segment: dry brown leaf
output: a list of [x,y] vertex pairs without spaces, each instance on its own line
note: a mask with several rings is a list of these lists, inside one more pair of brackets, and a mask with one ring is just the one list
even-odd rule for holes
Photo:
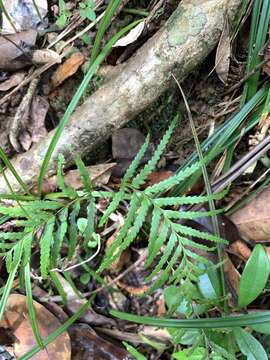
[[[11,330],[17,340],[13,345],[14,355],[19,358],[36,345],[28,315],[26,297],[23,295],[17,294],[13,294],[9,296],[3,320],[0,322],[0,326]],[[35,360],[69,360],[71,357],[71,349],[69,336],[67,332],[64,332],[48,345],[45,350],[39,352],[30,359]],[[61,326],[61,325],[57,318],[42,305],[35,301],[34,301],[40,333],[44,339],[55,330]]]
[[224,257],[224,261],[225,259],[224,265],[224,269],[225,275],[227,282],[228,287],[229,285],[229,290],[232,295],[232,300],[231,298],[232,304],[230,304],[234,307],[237,303],[236,299],[239,292],[240,279],[240,275],[239,273],[232,262],[227,254],[225,252]]
[[[124,265],[128,263],[130,259],[131,256],[129,248],[126,249],[126,250],[122,252],[120,256],[115,260],[112,262],[109,268],[113,271],[120,271]],[[111,246],[118,234],[121,228],[121,225],[119,224],[117,229],[115,231],[108,239],[106,243],[106,247],[107,249]],[[115,251],[115,253],[117,253],[119,249],[117,248]]]
[[25,73],[23,72],[18,72],[12,75],[5,81],[1,83],[0,84],[0,91],[7,91],[12,88],[16,86],[22,82],[25,76]]
[[42,139],[46,137],[47,133],[47,131],[45,125],[45,119],[49,108],[49,104],[47,100],[43,97],[38,95],[35,95],[32,101],[30,113],[31,121],[30,127],[31,135],[31,139],[33,143],[37,143],[38,142]]
[[[62,286],[67,298],[67,304],[66,309],[73,314],[77,312],[87,301],[85,298],[80,298],[73,288],[61,274],[57,272],[55,272],[56,275]],[[96,313],[90,308],[88,310],[84,312],[84,313],[80,319],[82,321],[88,323],[92,325],[113,325],[115,324],[114,320],[106,317],[100,314]]]
[[1,52],[0,61],[0,70],[17,70],[23,68],[31,63],[27,57],[23,57],[23,52],[18,49],[21,43],[24,43],[26,47],[32,48],[35,44],[37,35],[37,31],[33,29],[14,34],[8,35],[4,37],[0,36],[0,54]]
[[249,247],[242,241],[240,240],[238,240],[229,245],[229,251],[240,258],[246,262],[250,256],[251,255],[251,251]]
[[[87,170],[89,171],[89,174],[94,185],[107,184],[110,178],[112,169],[115,165],[115,163],[111,163],[107,164],[102,164],[87,166]],[[65,185],[72,187],[76,190],[80,190],[83,186],[80,175],[79,171],[77,170],[71,170],[66,172],[65,176]],[[57,176],[53,176],[48,179],[44,181],[43,188],[43,193],[49,193],[55,191],[57,187]]]
[[148,289],[149,291],[149,286],[145,285],[144,285],[140,287],[136,287],[125,284],[123,282],[119,281],[117,281],[117,286],[123,290],[124,290],[131,295],[138,296],[143,295]]
[[52,84],[54,88],[58,86],[69,77],[76,73],[81,64],[83,64],[84,60],[85,59],[83,54],[79,52],[76,52],[71,55],[62,65],[60,65],[53,75],[51,81],[52,79]]
[[249,239],[253,240],[257,242],[263,242],[270,241],[270,185],[265,190],[260,193],[249,203],[245,206],[234,213],[231,217],[231,219],[235,224],[238,228],[239,232],[245,237]]
[[228,19],[226,18],[224,22],[224,25],[222,33],[219,42],[216,53],[215,64],[215,70],[220,80],[225,84],[227,83],[228,73],[229,73],[230,59],[231,50],[230,41],[230,32]]
[[72,360],[130,360],[134,358],[123,348],[119,345],[104,339],[96,334],[88,325],[84,324],[77,324],[72,326],[69,330],[71,336],[72,344]]
[[61,56],[55,51],[48,49],[39,49],[41,50],[37,50],[33,51],[32,56],[32,61],[37,64],[46,64],[52,62],[61,63]]

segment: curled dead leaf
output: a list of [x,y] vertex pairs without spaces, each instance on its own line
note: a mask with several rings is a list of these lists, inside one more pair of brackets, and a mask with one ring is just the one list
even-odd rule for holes
[[79,52],[75,52],[77,53],[73,53],[62,65],[61,64],[55,72],[52,77],[52,84],[54,88],[58,86],[69,77],[76,73],[79,67],[83,64],[84,60],[85,59],[83,54]]
[[[19,358],[36,345],[28,315],[27,303],[25,295],[13,294],[9,296],[3,320],[0,323],[0,327],[5,328],[12,332],[17,340],[14,342],[13,347],[14,355]],[[71,348],[69,336],[67,332],[65,332],[60,335],[43,350],[32,357],[33,360],[69,360],[71,357]],[[42,305],[35,301],[34,302],[34,306],[36,310],[37,320],[40,332],[43,339],[47,338],[51,333],[61,326],[61,325],[57,318]]]
[[45,64],[53,62],[57,63],[61,63],[61,56],[56,52],[52,50],[48,49],[44,49],[42,50],[37,50],[33,51],[32,56],[32,60],[34,63],[41,64]]

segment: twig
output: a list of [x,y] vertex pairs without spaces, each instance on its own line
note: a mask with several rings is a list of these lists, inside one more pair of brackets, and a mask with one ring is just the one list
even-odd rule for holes
[[252,76],[264,65],[268,62],[270,61],[270,57],[265,58],[263,61],[256,65],[252,71],[247,74],[238,82],[223,93],[225,95],[226,95],[237,89],[246,81]]

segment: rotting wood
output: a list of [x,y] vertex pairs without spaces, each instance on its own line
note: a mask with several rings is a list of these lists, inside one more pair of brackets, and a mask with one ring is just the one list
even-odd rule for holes
[[[75,111],[68,124],[64,130],[52,157],[47,173],[48,177],[56,172],[57,157],[59,153],[64,153],[68,166],[72,164],[76,155],[83,157],[111,136],[114,130],[123,126],[136,115],[146,108],[174,83],[171,76],[172,71],[180,82],[203,61],[216,45],[222,32],[225,17],[226,13],[230,22],[232,21],[240,6],[242,0],[183,0],[163,27],[137,51],[135,55],[120,67],[120,71],[115,73],[111,79],[102,86]],[[13,165],[26,183],[32,188],[35,183],[45,154],[54,132],[52,131],[47,137],[27,152],[18,156],[12,160]],[[6,169],[6,174],[14,190],[19,191],[20,187],[10,172]],[[4,179],[0,176],[0,193],[9,192]]]

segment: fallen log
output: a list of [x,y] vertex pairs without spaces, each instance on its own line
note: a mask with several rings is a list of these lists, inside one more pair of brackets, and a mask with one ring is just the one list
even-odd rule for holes
[[[51,159],[47,173],[48,177],[56,172],[57,157],[60,152],[65,156],[68,165],[72,164],[76,155],[83,157],[111,136],[114,130],[121,127],[156,100],[173,84],[172,73],[181,81],[202,62],[209,53],[213,50],[219,39],[226,16],[232,23],[242,0],[183,0],[164,26],[136,52],[136,54],[123,65],[119,66],[119,71],[114,71],[113,76],[80,106],[75,111],[63,132]],[[31,187],[35,185],[42,161],[54,132],[53,130],[47,137],[28,151],[15,157],[12,162],[15,168],[25,182]],[[20,186],[8,169],[6,174],[14,191],[20,191]],[[8,193],[8,188],[2,175],[0,181],[0,193]]]

